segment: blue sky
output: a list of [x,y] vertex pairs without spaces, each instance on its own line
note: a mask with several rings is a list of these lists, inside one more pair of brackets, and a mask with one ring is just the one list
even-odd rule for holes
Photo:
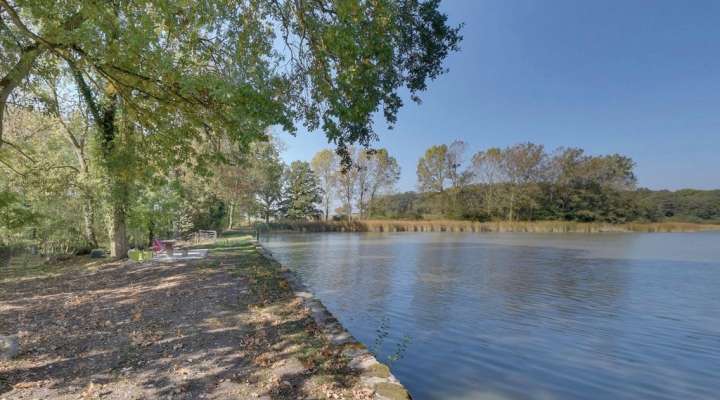
[[[634,158],[640,186],[656,189],[701,188],[720,188],[720,1],[617,1],[445,0],[442,6],[452,23],[464,22],[462,50],[448,58],[449,73],[431,83],[420,106],[407,100],[394,130],[389,130],[381,119],[376,126],[381,138],[376,147],[385,147],[402,165],[402,177],[398,187],[401,191],[416,189],[416,161],[428,146],[460,139],[470,143],[469,154],[484,148],[528,141],[543,144],[551,150],[559,146],[582,147],[590,154],[621,153]],[[329,146],[322,132],[301,132],[295,138],[283,132],[278,135],[285,143],[284,158],[287,162],[298,159],[309,160],[315,152]]]

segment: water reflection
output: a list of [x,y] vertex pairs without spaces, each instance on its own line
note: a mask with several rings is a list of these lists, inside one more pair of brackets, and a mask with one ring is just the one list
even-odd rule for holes
[[[347,328],[386,361],[397,359],[392,369],[418,399],[477,398],[519,399],[540,398],[566,399],[583,398],[713,398],[720,385],[720,312],[720,253],[718,233],[662,235],[488,235],[445,234],[321,234],[272,237],[266,242],[281,262],[296,270]],[[679,259],[689,248],[695,251],[684,260]]]

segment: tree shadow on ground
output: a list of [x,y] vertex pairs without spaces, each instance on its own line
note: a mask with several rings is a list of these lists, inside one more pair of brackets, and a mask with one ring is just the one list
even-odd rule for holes
[[236,245],[216,252],[211,259],[189,262],[135,264],[124,262],[108,263],[97,269],[74,269],[69,273],[0,283],[0,334],[19,333],[22,351],[16,360],[0,362],[0,393],[5,398],[76,398],[80,395],[90,398],[164,398],[171,399],[264,397],[272,399],[325,398],[336,394],[351,398],[361,398],[357,374],[348,368],[339,348],[329,345],[307,312],[295,298],[276,268],[247,245]]

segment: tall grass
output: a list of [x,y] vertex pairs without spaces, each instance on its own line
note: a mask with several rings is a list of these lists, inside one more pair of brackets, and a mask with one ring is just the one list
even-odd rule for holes
[[510,222],[506,221],[484,222],[449,220],[355,220],[351,221],[281,221],[258,225],[259,231],[314,232],[521,232],[544,233],[591,233],[614,232],[692,232],[708,230],[720,230],[720,225],[671,222],[613,224],[592,222],[588,223],[567,221],[520,221]]
[[285,221],[276,221],[268,223],[264,223],[256,224],[256,229],[261,232],[270,231],[312,232],[363,232],[368,230],[362,221],[355,220],[351,221],[303,221],[287,220]]

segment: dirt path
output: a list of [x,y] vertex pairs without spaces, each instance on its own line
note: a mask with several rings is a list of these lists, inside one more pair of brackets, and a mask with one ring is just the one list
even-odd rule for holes
[[347,367],[347,360],[319,334],[317,326],[267,260],[259,255],[249,241],[242,239],[212,251],[210,259],[184,262],[136,264],[126,262],[79,265],[88,261],[77,259],[51,270],[54,274],[28,277],[14,276],[0,280],[0,334],[19,333],[21,354],[13,361],[0,361],[0,399],[233,399],[372,398],[371,393],[361,387],[357,374]]

